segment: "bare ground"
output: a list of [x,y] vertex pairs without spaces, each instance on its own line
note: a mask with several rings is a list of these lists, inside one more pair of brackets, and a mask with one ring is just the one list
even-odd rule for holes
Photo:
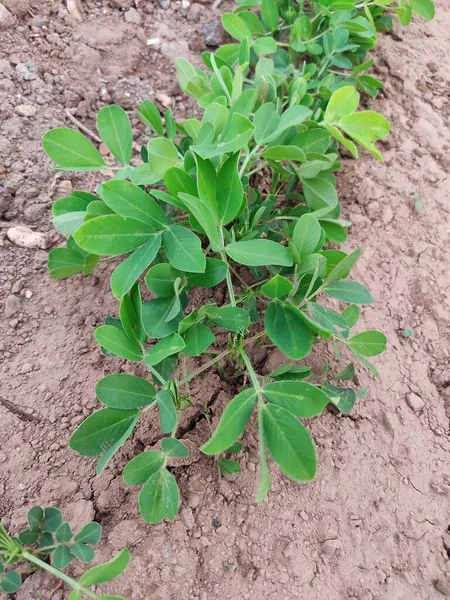
[[[176,471],[184,500],[177,522],[146,527],[137,513],[137,492],[123,484],[119,473],[127,458],[154,439],[151,424],[143,425],[101,478],[95,478],[94,463],[67,450],[67,440],[74,427],[98,405],[92,390],[97,379],[118,366],[102,358],[93,339],[93,330],[115,306],[108,287],[109,266],[99,270],[95,277],[53,282],[46,277],[45,250],[26,250],[10,243],[0,228],[0,303],[4,316],[0,324],[0,515],[12,531],[23,524],[27,508],[36,503],[58,505],[74,523],[96,517],[106,532],[97,557],[105,559],[126,544],[132,551],[133,561],[113,590],[133,600],[292,600],[296,599],[425,600],[450,596],[450,508],[449,429],[450,407],[449,331],[450,323],[449,190],[450,148],[450,11],[445,0],[438,0],[438,15],[430,25],[419,22],[382,38],[375,54],[376,69],[385,83],[385,93],[370,104],[391,119],[393,133],[384,145],[384,165],[364,155],[359,161],[346,160],[338,180],[345,218],[352,220],[351,246],[365,249],[355,275],[373,291],[378,303],[364,310],[362,328],[381,328],[389,337],[389,348],[377,362],[382,377],[378,380],[360,370],[359,381],[369,392],[348,417],[338,417],[330,412],[314,421],[311,428],[320,454],[319,474],[313,484],[297,485],[273,472],[274,484],[267,503],[254,506],[257,477],[257,447],[254,429],[246,434],[242,476],[234,482],[218,482],[213,461],[204,457]],[[93,128],[96,109],[112,100],[131,109],[140,97],[169,96],[176,114],[183,115],[190,107],[178,89],[170,58],[180,54],[198,60],[200,21],[213,15],[208,4],[183,9],[177,1],[166,11],[147,1],[138,5],[139,23],[127,23],[118,6],[132,5],[125,0],[84,1],[84,22],[75,21],[57,0],[10,0],[8,6],[17,13],[16,25],[0,32],[0,213],[5,221],[24,223],[49,232],[49,206],[69,185],[91,187],[93,180],[54,174],[39,147],[40,136],[50,127],[69,123],[63,109],[68,108],[86,125]],[[198,404],[215,398],[214,411],[218,416],[233,386],[210,372],[192,390]],[[16,600],[62,599],[62,590],[52,595],[55,581],[36,573],[27,579]],[[205,419],[186,436],[197,444],[208,436]],[[161,51],[145,45],[147,38],[161,37]],[[33,116],[23,116],[22,104],[36,108]],[[413,192],[419,192],[423,210],[416,208]],[[46,28],[32,18],[27,9],[43,19]],[[276,364],[276,354],[266,358]]]

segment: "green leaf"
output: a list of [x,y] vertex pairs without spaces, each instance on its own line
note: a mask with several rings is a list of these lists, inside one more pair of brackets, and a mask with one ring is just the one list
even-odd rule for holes
[[97,116],[97,127],[101,137],[108,148],[115,157],[121,164],[127,165],[131,162],[132,152],[133,135],[131,125],[127,113],[120,107],[116,105],[110,105],[100,109]]
[[69,440],[69,446],[78,453],[84,456],[97,456],[105,452],[116,443],[138,418],[140,414],[138,410],[118,410],[111,408],[106,408],[95,412],[82,422]]
[[75,232],[74,236],[75,242],[84,250],[96,254],[112,256],[117,256],[132,251],[153,239],[155,231],[152,226],[132,218],[126,218],[116,215],[108,215],[94,218],[87,221]]
[[160,390],[157,395],[157,402],[159,410],[160,420],[160,424],[161,430],[165,433],[171,433],[177,423],[177,412],[173,400],[172,395],[166,390]]
[[255,404],[256,394],[256,390],[251,388],[241,392],[228,404],[223,412],[219,423],[211,438],[200,449],[204,454],[213,455],[224,452],[235,443],[245,428],[251,416]]
[[339,124],[341,119],[355,112],[359,104],[360,96],[359,94],[353,86],[344,86],[333,93],[328,103],[324,116],[325,121],[330,124]]
[[322,229],[319,222],[313,215],[306,213],[299,218],[294,228],[292,239],[298,253],[301,261],[314,252],[320,242],[322,234]]
[[22,583],[21,575],[15,571],[8,571],[2,575],[1,580],[1,587],[6,593],[11,594],[19,590]]
[[147,242],[131,254],[121,263],[116,267],[112,273],[110,282],[112,291],[115,297],[119,299],[123,297],[131,288],[135,282],[147,267],[152,263],[156,256],[161,245],[161,235],[155,235]]
[[171,457],[189,457],[189,451],[187,447],[180,441],[174,438],[163,438],[161,441],[161,448],[165,455]]
[[349,388],[342,388],[335,386],[330,385],[326,385],[321,388],[328,396],[331,402],[337,407],[340,412],[345,414],[351,411],[357,399],[356,393],[353,389]]
[[147,365],[153,366],[159,363],[166,358],[175,354],[183,350],[185,346],[185,343],[182,337],[178,333],[174,333],[169,336],[164,338],[159,341],[152,347],[151,347],[146,356],[145,361]]
[[227,453],[236,454],[241,452],[243,446],[241,442],[236,442],[226,450]]
[[98,151],[88,139],[76,130],[65,128],[56,128],[47,132],[42,139],[42,145],[46,154],[60,167],[71,170],[99,170],[105,166],[104,159]]
[[94,545],[100,542],[102,532],[102,528],[100,524],[96,522],[89,522],[83,526],[79,533],[75,537],[75,541],[81,543],[88,544],[92,544]]
[[72,537],[72,531],[70,526],[68,522],[63,522],[58,528],[55,533],[55,537],[57,542],[62,543],[70,541]]
[[172,320],[167,321],[167,317],[171,314],[173,307],[173,298],[167,298],[161,297],[149,301],[143,304],[142,315],[142,321],[144,329],[149,337],[158,339],[167,337],[176,331],[179,323],[183,315],[182,309]]
[[314,302],[310,302],[302,309],[301,313],[307,323],[315,333],[325,338],[329,338],[332,336],[342,339],[347,339],[349,334],[349,328],[347,323],[343,316],[332,310],[326,308]]
[[257,56],[262,56],[270,54],[274,54],[278,48],[277,43],[273,37],[269,37],[265,36],[266,37],[260,37],[254,40],[252,47],[253,51],[255,52]]
[[186,332],[184,340],[185,342],[185,347],[183,351],[187,356],[199,356],[205,352],[210,345],[215,342],[215,336],[211,330],[207,326],[202,323],[197,323]]
[[222,244],[218,226],[218,219],[216,209],[210,203],[198,198],[191,196],[188,194],[180,193],[179,196],[188,210],[198,222],[207,235],[212,247],[213,251],[219,251]]
[[[23,545],[32,545],[36,543],[40,536],[40,532],[33,532],[28,529],[21,531],[18,535],[19,542]],[[0,561],[0,574],[2,571],[1,566],[2,568],[1,558]]]
[[34,506],[29,510],[27,514],[27,518],[29,526],[31,532],[40,532],[44,518],[44,510],[39,506]]
[[297,481],[310,481],[315,477],[317,460],[313,442],[310,435],[304,426],[290,413],[281,407],[268,404],[262,410],[262,420],[264,436],[267,446],[271,455],[284,474]]
[[62,518],[62,514],[60,510],[54,507],[47,507],[44,511],[44,518],[42,524],[42,532],[54,533],[59,528],[63,521]]
[[164,246],[169,262],[173,267],[183,271],[198,273],[204,273],[206,266],[206,261],[202,249],[200,240],[193,232],[186,228],[178,225],[174,225],[164,232]]
[[369,290],[363,285],[357,282],[351,281],[338,281],[340,282],[333,283],[327,286],[324,291],[329,295],[342,301],[354,304],[372,304],[374,300]]
[[331,210],[337,207],[339,203],[338,197],[336,191],[335,185],[326,179],[320,177],[316,178],[307,179],[303,181],[303,191],[306,202],[311,209],[315,211],[326,208]]
[[98,381],[95,388],[96,394],[99,400],[104,404],[112,408],[123,410],[128,410],[151,405],[155,400],[156,391],[153,385],[145,379],[137,376],[123,373],[111,374]]
[[292,291],[293,287],[291,282],[288,279],[278,274],[271,279],[267,282],[261,286],[261,291],[267,296],[271,298],[282,298],[288,295]]
[[292,144],[302,149],[305,154],[312,153],[324,154],[327,150],[330,144],[330,135],[326,129],[315,128],[304,132],[294,138],[291,143]]
[[251,121],[237,112],[230,113],[229,121],[223,131],[219,143],[200,145],[195,145],[190,148],[194,152],[204,158],[212,158],[223,154],[234,153],[242,149],[249,141],[253,134],[254,126]]
[[97,585],[114,579],[124,571],[128,564],[131,557],[128,549],[124,548],[114,557],[110,560],[104,563],[91,568],[84,573],[80,578],[79,583],[84,586],[88,586]]
[[241,41],[252,37],[251,32],[243,19],[240,18],[237,14],[233,13],[224,13],[221,18],[223,27],[234,39]]
[[50,279],[63,279],[79,273],[82,273],[85,267],[85,257],[75,251],[65,248],[56,248],[51,250],[48,257],[48,266],[50,273]]
[[52,555],[52,565],[58,569],[62,570],[68,566],[71,562],[73,557],[70,550],[68,546],[62,545],[58,545]]
[[291,161],[306,162],[306,157],[303,151],[299,148],[295,146],[291,145],[279,145],[275,146],[270,147],[262,153],[263,157],[269,160],[274,160],[281,161],[286,160]]
[[132,301],[130,295],[125,295],[120,302],[119,314],[122,327],[127,337],[134,343],[139,344],[141,336],[141,325],[140,320],[137,315]]
[[249,266],[264,266],[269,265],[292,266],[293,260],[289,251],[283,246],[273,241],[265,239],[254,239],[256,240],[233,242],[229,244],[225,247],[226,254],[236,262]]
[[139,106],[139,110],[137,110],[137,113],[143,122],[155,132],[159,136],[163,136],[164,132],[163,125],[160,113],[156,105],[148,100],[144,100]]
[[301,124],[311,116],[312,112],[309,108],[301,105],[292,105],[283,112],[280,118],[279,124],[272,134],[267,139],[266,137],[265,142],[270,142],[278,138],[287,128],[296,127]]
[[129,217],[150,225],[157,229],[161,229],[165,227],[167,223],[167,219],[164,212],[156,201],[141,188],[125,180],[112,180],[102,185],[102,191],[104,202],[114,211],[122,217]]
[[150,450],[141,453],[134,457],[125,467],[122,473],[123,478],[126,483],[130,485],[139,485],[146,482],[150,477],[150,476],[161,468],[164,462],[164,454],[158,450]]
[[433,0],[410,0],[410,6],[413,11],[424,18],[426,21],[432,20],[435,16],[435,6]]
[[382,161],[382,156],[376,147],[372,142],[377,141],[387,136],[390,130],[390,125],[386,118],[379,114],[373,111],[368,110],[355,113],[342,118],[339,124],[340,128],[350,137],[362,146],[378,159]]
[[199,274],[190,273],[186,274],[189,284],[199,287],[207,288],[214,287],[220,283],[225,279],[227,269],[226,265],[222,260],[211,258],[206,258],[206,267],[204,272]]
[[351,328],[357,323],[360,315],[360,310],[358,306],[354,305],[350,305],[342,312],[342,316],[346,321],[350,329]]
[[385,335],[376,330],[369,330],[355,335],[347,341],[347,344],[351,350],[365,357],[370,357],[379,355],[385,350],[387,343],[387,339]]
[[159,297],[174,297],[174,286],[177,278],[181,278],[183,274],[166,263],[161,263],[152,267],[147,273],[145,277],[145,282],[149,290]]
[[173,167],[179,163],[178,151],[174,143],[167,138],[159,137],[150,139],[147,145],[148,157],[148,161],[151,171],[162,179],[169,168]]
[[312,348],[312,335],[310,330],[303,320],[299,310],[291,304],[284,305],[278,302],[273,302],[269,306],[265,314],[264,322],[269,337],[273,343],[277,346],[290,358],[297,360],[301,359],[308,355]]
[[275,405],[283,408],[297,417],[306,418],[314,417],[322,412],[329,402],[329,397],[318,388],[310,383],[298,381],[277,381],[267,384],[263,389],[263,393],[268,402]]
[[52,219],[52,223],[55,228],[60,232],[67,235],[71,235],[83,224],[86,213],[85,211],[77,211],[73,212],[69,212],[59,215]]
[[93,334],[99,345],[115,355],[130,361],[142,361],[142,352],[138,344],[130,340],[122,330],[112,325],[104,325],[97,328]]
[[170,520],[174,520],[178,512],[179,500],[179,490],[175,479],[171,473],[165,469],[161,469],[150,477],[143,487],[139,495],[139,507],[140,513],[145,522],[153,524],[160,523],[166,517]]
[[238,214],[242,204],[243,192],[243,188],[238,169],[239,153],[235,153],[228,158],[222,166],[217,176],[217,193],[218,213],[222,224],[226,225],[232,221]]
[[221,474],[226,477],[232,475],[241,473],[241,467],[238,461],[223,458],[219,458],[218,464]]
[[270,103],[263,104],[256,112],[253,119],[253,122],[256,128],[254,136],[256,143],[261,144],[267,142],[278,127],[280,122],[280,116],[276,110],[274,104],[269,102]]
[[272,31],[276,29],[278,24],[278,18],[279,16],[277,4],[274,0],[262,0],[260,7],[262,21],[269,31]]
[[355,265],[361,254],[361,249],[357,249],[347,255],[334,266],[325,279],[324,283],[328,284],[330,282],[336,281],[347,277],[349,274],[353,266]]
[[250,316],[244,309],[229,305],[225,306],[209,308],[208,317],[212,323],[229,331],[240,332],[246,329],[250,323]]

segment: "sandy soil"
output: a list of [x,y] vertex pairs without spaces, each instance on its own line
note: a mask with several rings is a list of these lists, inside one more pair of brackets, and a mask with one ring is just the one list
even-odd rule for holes
[[[393,133],[384,145],[384,165],[364,155],[359,161],[346,160],[338,180],[345,218],[352,220],[351,247],[362,245],[364,252],[355,275],[372,290],[378,302],[365,310],[361,328],[380,327],[389,337],[389,348],[377,362],[382,377],[378,381],[360,369],[359,381],[369,392],[350,415],[341,418],[329,412],[311,425],[320,453],[318,478],[310,485],[296,485],[273,472],[274,485],[267,503],[256,507],[253,502],[257,480],[257,447],[254,429],[246,434],[242,476],[234,482],[217,482],[213,461],[197,456],[187,468],[175,469],[183,497],[182,511],[175,523],[147,527],[138,516],[135,491],[122,482],[120,474],[124,461],[154,440],[151,424],[143,425],[101,478],[95,478],[94,463],[66,449],[70,432],[96,406],[93,385],[103,374],[116,369],[118,364],[101,358],[92,331],[116,305],[108,289],[109,266],[97,271],[95,276],[52,283],[46,274],[46,251],[21,249],[6,239],[6,222],[23,223],[48,233],[50,204],[72,186],[88,188],[94,180],[53,173],[40,148],[39,137],[51,126],[67,124],[66,108],[90,128],[98,108],[111,100],[132,109],[141,97],[159,98],[181,115],[190,108],[178,89],[170,59],[179,54],[198,60],[200,21],[213,16],[209,3],[184,9],[177,0],[165,11],[156,3],[140,1],[129,23],[120,8],[133,5],[129,0],[84,1],[84,22],[76,22],[57,0],[10,0],[3,3],[16,13],[16,25],[0,31],[0,309],[4,315],[0,323],[0,516],[13,531],[23,524],[27,508],[36,503],[58,505],[75,524],[96,517],[106,532],[97,557],[105,559],[126,544],[132,549],[133,562],[113,590],[133,600],[343,600],[430,600],[450,596],[450,473],[449,464],[450,372],[449,367],[450,311],[449,204],[450,134],[450,11],[445,0],[439,0],[436,20],[429,24],[418,22],[383,38],[375,55],[376,70],[385,83],[385,93],[369,104],[391,119]],[[198,404],[214,400],[213,412],[218,415],[232,392],[232,383],[209,372],[193,389]],[[36,573],[27,579],[16,600],[63,599],[62,589],[52,594],[55,581]],[[185,436],[196,444],[207,437],[205,419]],[[277,364],[278,355],[262,353],[260,363]],[[145,44],[148,37],[162,39],[161,51]],[[419,193],[423,210],[417,208],[413,192]],[[58,237],[50,233],[48,244],[58,244]]]

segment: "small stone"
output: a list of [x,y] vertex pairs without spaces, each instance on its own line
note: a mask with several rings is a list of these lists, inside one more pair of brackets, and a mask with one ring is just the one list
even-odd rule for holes
[[164,9],[168,9],[170,6],[170,0],[160,0],[159,3],[160,7]]
[[20,247],[29,248],[38,248],[45,249],[49,247],[51,243],[51,241],[47,235],[41,232],[34,231],[28,227],[19,225],[11,228],[7,230],[7,236],[9,240]]
[[156,99],[163,104],[164,107],[168,108],[172,105],[173,101],[171,97],[164,93],[160,92],[159,92],[157,93],[156,94]]
[[35,115],[37,111],[36,107],[32,105],[22,104],[23,105],[18,105],[16,108],[16,112],[21,116],[27,117],[31,117]]
[[15,18],[3,4],[0,4],[0,28],[5,28],[9,27],[13,25],[15,21]]
[[33,292],[30,290],[26,290],[24,294],[26,299],[31,299],[33,295]]
[[33,27],[42,28],[45,24],[43,17],[42,17],[38,15],[34,16],[31,22],[31,24]]
[[20,298],[12,294],[6,298],[4,309],[5,317],[9,318],[15,314],[20,311],[21,305]]
[[424,403],[422,399],[417,394],[413,393],[410,393],[406,395],[406,401],[409,407],[415,412],[419,412],[423,409],[424,405]]
[[433,584],[437,591],[438,591],[444,596],[450,596],[450,586],[440,580],[434,580]]
[[188,0],[182,0],[182,8],[185,9],[189,8],[190,4],[190,1]]
[[21,368],[20,372],[22,373],[20,374],[26,374],[32,372],[33,368],[31,364],[29,363],[24,363]]
[[187,20],[193,22],[198,21],[201,15],[204,10],[204,7],[197,3],[194,3],[190,8],[187,14]]
[[193,51],[194,52],[201,52],[205,50],[206,46],[203,39],[199,34],[195,33],[194,33],[189,40],[189,49]]
[[136,24],[140,24],[141,20],[141,16],[135,8],[131,8],[125,12],[124,17],[124,18],[127,23]]
[[180,516],[181,520],[185,526],[187,530],[191,530],[193,529],[195,525],[195,521],[192,509],[188,507],[181,509]]
[[202,34],[204,41],[207,46],[217,47],[223,44],[226,40],[226,35],[225,31],[222,26],[220,18],[216,17],[206,21],[202,23]]
[[36,73],[31,71],[29,67],[26,64],[22,63],[18,63],[15,68],[17,73],[21,74],[24,80],[33,80],[37,79],[37,75]]

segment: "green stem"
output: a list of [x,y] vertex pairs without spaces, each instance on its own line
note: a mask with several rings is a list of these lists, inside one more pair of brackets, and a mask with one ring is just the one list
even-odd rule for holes
[[260,146],[256,145],[251,152],[248,153],[243,162],[241,166],[241,168],[239,172],[239,177],[242,177],[244,173],[246,168],[250,161],[258,152],[260,148]]
[[32,554],[26,551],[21,554],[23,558],[47,571],[56,577],[62,580],[67,583],[75,590],[86,595],[90,598],[94,600],[98,600],[99,596],[90,590],[81,585],[75,580],[69,576],[55,568],[51,565],[43,561],[36,557]]

